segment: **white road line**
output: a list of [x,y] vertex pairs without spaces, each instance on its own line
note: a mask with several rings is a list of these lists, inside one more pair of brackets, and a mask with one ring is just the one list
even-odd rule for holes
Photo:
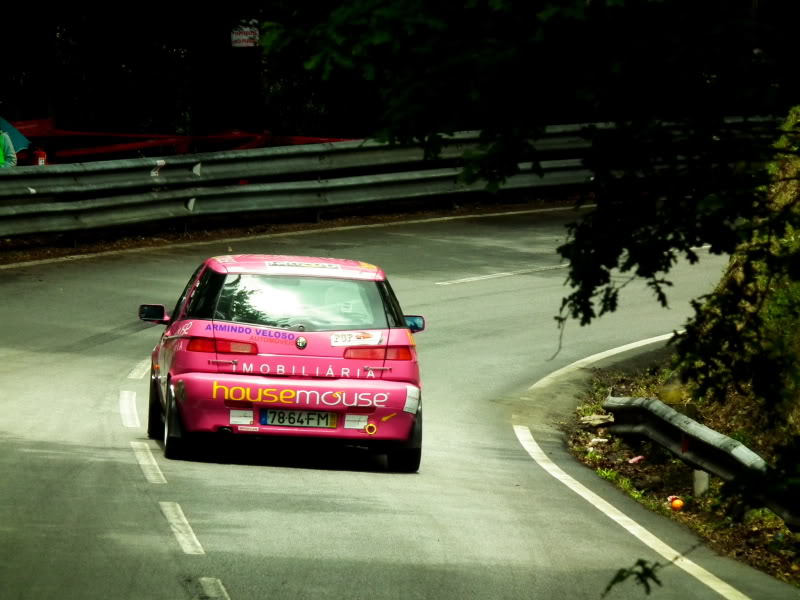
[[[276,233],[183,243],[178,243],[142,248],[133,248],[118,250],[37,260],[4,265],[0,265],[1,270],[64,262],[108,256],[166,250],[178,248],[187,248],[217,244],[227,244],[233,242],[260,240],[264,239],[346,231],[359,229],[380,228],[413,224],[419,224],[467,219],[542,213],[561,211],[576,210],[574,204],[570,206],[491,213],[475,215],[463,215],[417,219],[384,223],[357,225],[315,229],[301,231]],[[581,210],[596,207],[588,204],[581,207]]]
[[143,378],[145,374],[149,371],[150,367],[151,360],[149,357],[144,359],[140,362],[131,370],[127,376],[128,379],[139,379]]
[[549,474],[586,500],[653,550],[709,587],[727,600],[749,600],[751,599],[679,553],[616,508],[567,474],[550,460],[533,438],[528,427],[521,425],[515,425],[514,430],[521,444],[531,457]]
[[[575,362],[551,373],[538,381],[528,389],[531,390],[542,389],[550,385],[560,377],[594,363],[605,358],[647,345],[667,340],[673,337],[674,333],[671,333],[635,342],[593,355]],[[683,329],[675,333],[683,333]]]
[[179,504],[174,502],[159,502],[161,510],[168,522],[184,553],[194,555],[204,555],[205,553],[199,541],[196,537]]
[[[544,470],[604,513],[656,552],[705,584],[728,600],[750,600],[750,598],[685,557],[628,517],[567,474],[553,462],[541,449],[534,439],[529,428],[523,425],[514,425],[515,434],[523,447],[528,453]],[[601,352],[566,366],[537,381],[528,391],[541,390],[556,382],[559,377],[575,371],[605,358],[647,345],[667,340],[676,334],[672,333],[650,338]]]
[[130,444],[146,479],[149,483],[158,484],[166,484],[167,482],[162,472],[156,462],[148,444],[144,442],[131,441]]
[[136,407],[136,392],[123,390],[119,392],[119,407],[122,423],[125,427],[134,428],[140,427],[140,423]]
[[539,267],[517,270],[509,272],[502,272],[453,280],[438,282],[434,284],[443,286],[459,284],[498,278],[532,273],[549,271],[567,268],[570,265],[564,264],[566,265],[557,265],[545,267]]
[[219,579],[203,577],[199,579],[203,592],[208,599],[217,599],[230,600],[230,597]]

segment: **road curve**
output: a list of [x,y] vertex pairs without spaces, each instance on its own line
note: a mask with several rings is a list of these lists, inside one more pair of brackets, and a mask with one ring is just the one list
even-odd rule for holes
[[[715,556],[678,524],[653,515],[571,460],[552,424],[569,406],[565,388],[534,397],[528,388],[549,373],[592,354],[681,328],[689,312],[688,300],[712,288],[726,261],[705,255],[698,266],[678,266],[669,310],[660,309],[645,286],[626,287],[619,311],[586,328],[569,324],[560,353],[553,317],[565,292],[565,271],[554,251],[574,213],[561,210],[429,221],[215,242],[0,269],[5,331],[0,340],[3,414],[0,420],[0,532],[0,599],[364,598],[598,598],[618,569],[629,567],[639,558],[665,563],[664,558],[533,460],[516,436],[514,426],[527,428],[545,455],[565,473],[673,549],[690,552],[688,558],[742,596],[721,593],[681,568],[663,568],[657,598],[798,598],[797,590],[733,561]],[[422,467],[417,475],[387,473],[382,459],[351,450],[315,455],[279,446],[247,445],[226,453],[210,451],[190,461],[169,461],[145,434],[148,354],[162,331],[137,321],[135,311],[141,302],[173,304],[193,269],[207,255],[254,252],[354,258],[383,266],[407,313],[425,315],[429,328],[417,336],[421,359],[426,422]],[[641,598],[643,591],[631,583],[614,588],[611,598]]]

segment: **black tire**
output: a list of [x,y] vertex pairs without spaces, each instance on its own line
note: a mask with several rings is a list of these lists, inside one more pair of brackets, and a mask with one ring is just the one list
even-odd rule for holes
[[167,384],[167,395],[165,403],[165,409],[163,429],[164,456],[169,459],[181,459],[186,457],[188,449],[187,441],[184,433],[171,384]]
[[403,448],[386,453],[388,466],[391,471],[403,473],[416,473],[419,469],[421,461],[421,448]]
[[420,410],[416,419],[414,428],[408,442],[403,446],[391,450],[386,453],[387,461],[389,470],[396,472],[407,473],[414,473],[418,471],[420,466],[421,460],[422,438],[423,426],[422,411]]
[[157,440],[163,439],[164,435],[164,427],[163,412],[156,380],[153,376],[151,367],[151,374],[148,411],[147,433],[149,438]]

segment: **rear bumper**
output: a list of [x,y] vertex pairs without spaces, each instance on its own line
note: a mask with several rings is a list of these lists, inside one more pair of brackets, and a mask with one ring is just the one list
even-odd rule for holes
[[[347,440],[360,443],[403,442],[410,440],[421,406],[420,388],[411,384],[379,380],[370,381],[339,379],[331,380],[272,378],[244,375],[188,373],[173,377],[176,400],[184,431],[192,433],[225,431],[243,435],[257,435]],[[327,427],[267,424],[270,418],[265,411],[308,411],[328,413]]]

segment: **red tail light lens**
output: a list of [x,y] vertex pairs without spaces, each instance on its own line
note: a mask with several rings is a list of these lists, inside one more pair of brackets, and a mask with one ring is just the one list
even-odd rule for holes
[[191,338],[186,348],[188,351],[201,352],[214,353],[215,349],[214,340],[210,338]]
[[216,340],[216,348],[218,353],[228,353],[251,354],[257,354],[257,345],[253,343],[227,340]]
[[370,348],[363,347],[361,348],[346,348],[344,355],[344,359],[378,360],[385,360],[385,356],[386,352],[384,347]]
[[399,346],[395,347],[364,347],[346,348],[344,355],[344,359],[377,360],[412,360],[413,356],[410,348],[405,346]]
[[212,353],[258,354],[257,345],[253,343],[230,340],[216,340],[209,338],[191,338],[186,349],[190,351]]
[[386,360],[412,360],[412,353],[410,347],[387,347]]

